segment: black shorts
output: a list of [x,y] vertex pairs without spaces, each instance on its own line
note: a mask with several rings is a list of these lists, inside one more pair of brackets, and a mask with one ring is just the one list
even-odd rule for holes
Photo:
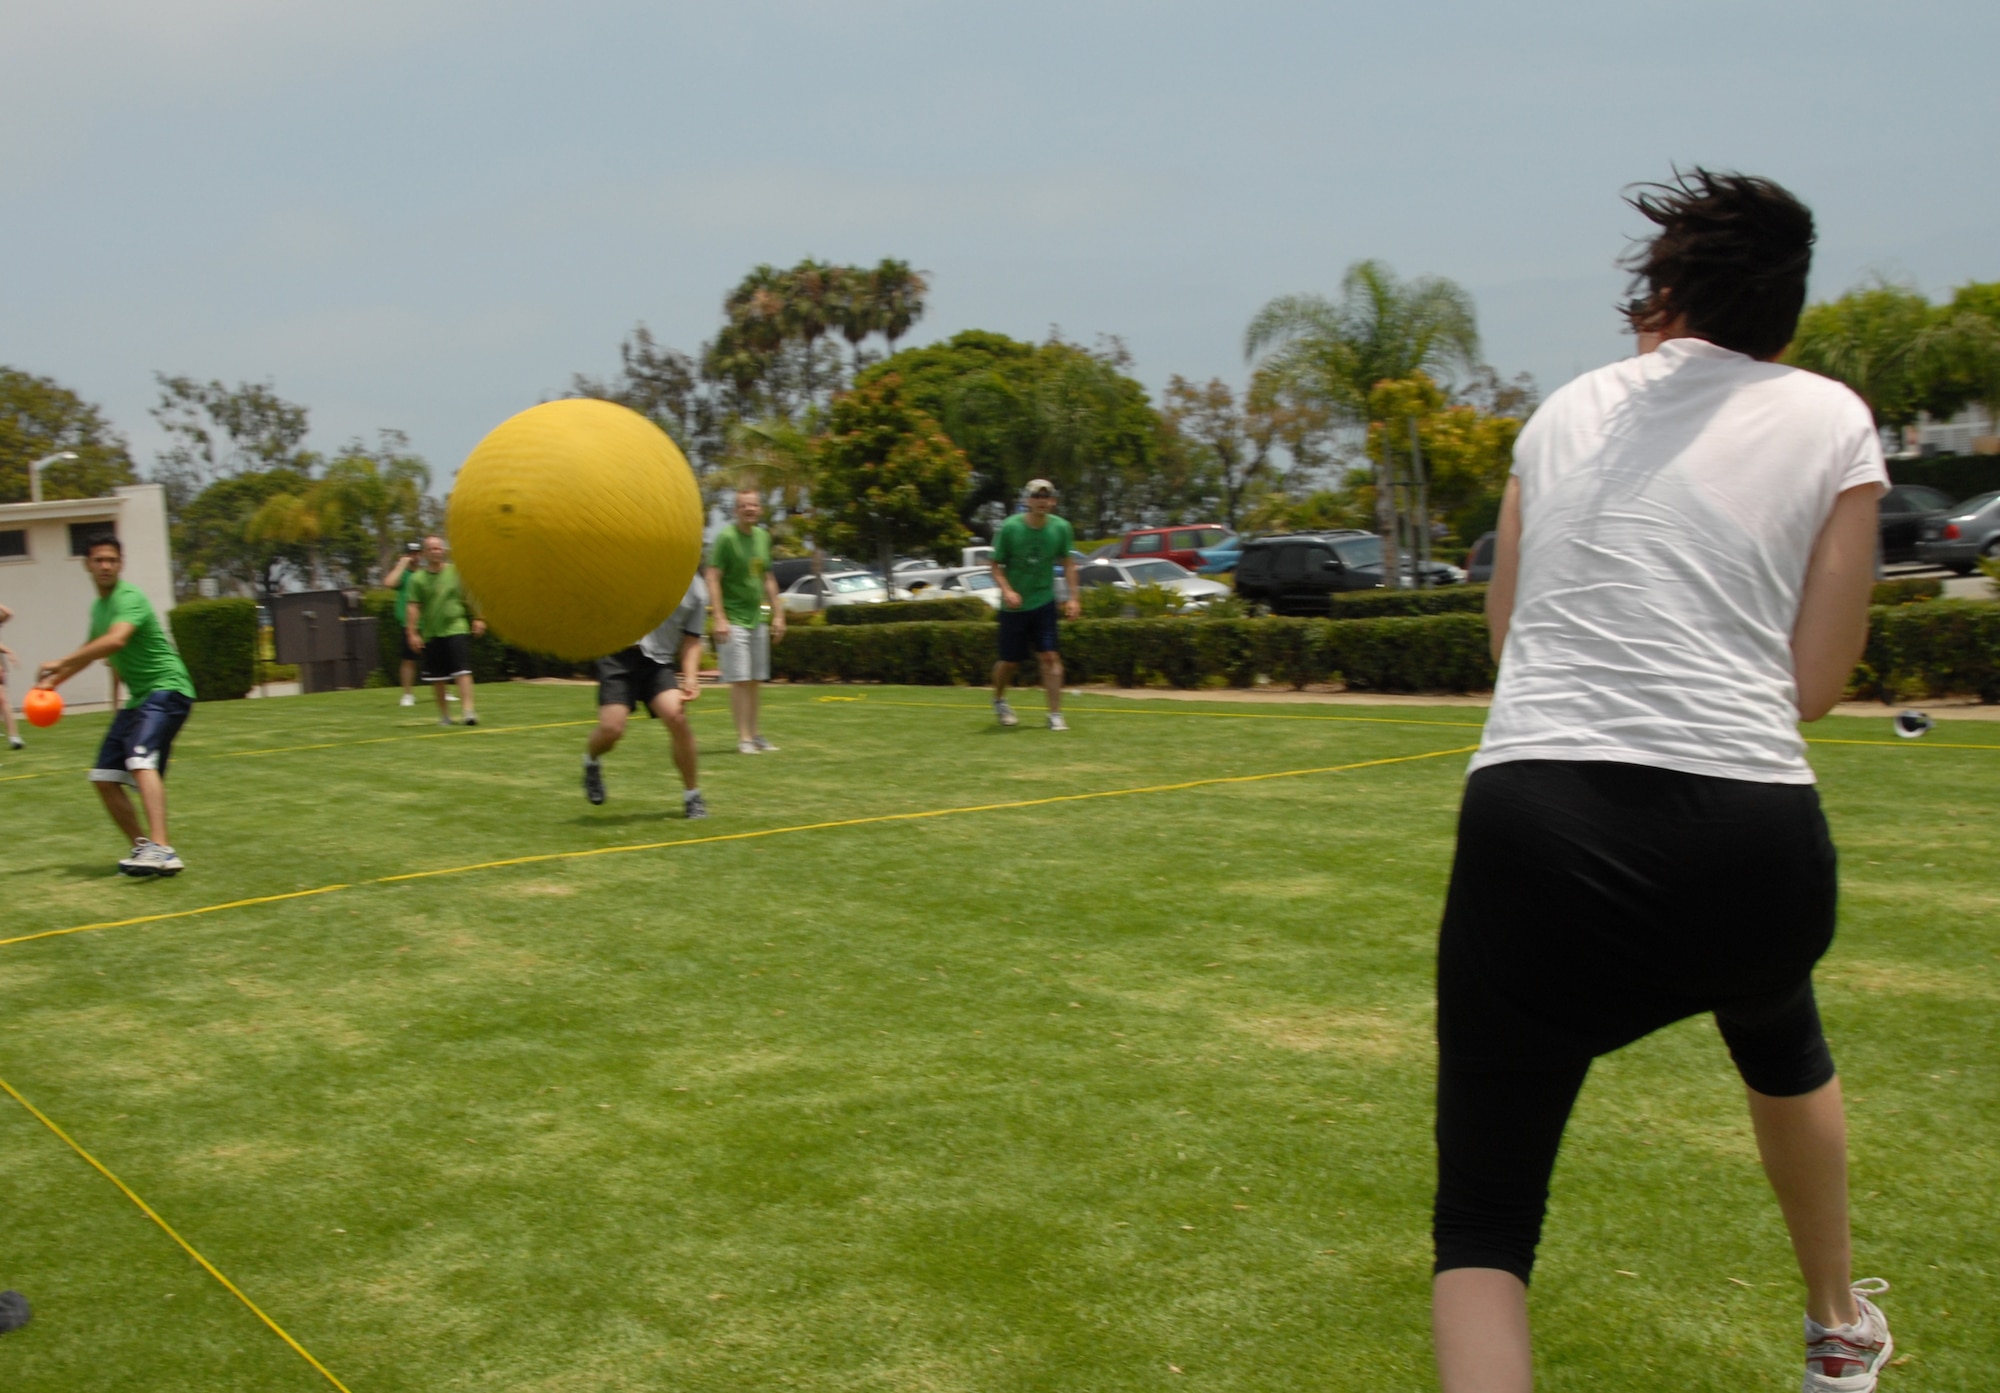
[[454,634],[425,639],[421,656],[421,679],[428,682],[440,682],[471,673],[471,639],[469,634]]
[[1022,662],[1033,652],[1058,652],[1057,603],[1053,600],[1033,609],[1010,611],[1003,608],[998,612],[999,630],[998,636],[1000,661],[1014,663]]
[[401,660],[421,663],[423,655],[422,650],[410,644],[407,627],[398,627],[398,642]]
[[680,674],[677,665],[654,661],[636,644],[597,660],[599,706],[621,705],[635,711],[650,712],[652,700],[663,692],[679,689]]
[[101,746],[97,760],[88,777],[95,782],[135,783],[134,771],[148,768],[165,775],[173,741],[191,712],[193,702],[182,693],[168,690],[155,690],[135,704],[117,712]]

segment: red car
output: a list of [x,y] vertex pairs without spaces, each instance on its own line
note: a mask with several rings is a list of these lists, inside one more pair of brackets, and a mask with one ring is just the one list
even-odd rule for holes
[[1172,560],[1190,571],[1198,571],[1203,563],[1198,553],[1203,548],[1218,545],[1233,535],[1229,529],[1219,524],[1197,524],[1160,528],[1136,529],[1125,533],[1110,556],[1118,560],[1164,558]]

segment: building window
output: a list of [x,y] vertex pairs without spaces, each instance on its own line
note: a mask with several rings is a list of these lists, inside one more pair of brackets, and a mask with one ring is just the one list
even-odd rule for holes
[[25,529],[0,530],[0,559],[28,558],[28,535]]
[[88,542],[95,536],[104,533],[116,534],[116,526],[112,519],[72,523],[68,526],[70,556],[79,558],[87,556]]

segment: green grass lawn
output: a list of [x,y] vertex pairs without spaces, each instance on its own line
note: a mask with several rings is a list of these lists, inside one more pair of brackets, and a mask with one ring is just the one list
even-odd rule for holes
[[[108,717],[75,715],[0,766],[0,938],[135,918],[147,921],[0,946],[0,1070],[353,1390],[1400,1390],[1432,1387],[1427,1339],[1431,963],[1464,756],[893,821],[885,816],[1346,765],[1471,745],[1478,710],[1075,701],[1070,734],[996,730],[979,692],[869,688],[773,690],[765,723],[779,756],[738,758],[720,692],[696,707],[712,819],[683,823],[663,734],[644,721],[607,763],[611,802],[591,809],[577,786],[587,689],[518,685],[480,688],[481,730],[444,733],[383,691],[200,706],[180,742],[170,783],[184,876],[138,883],[111,874],[120,846],[81,776]],[[1892,742],[1887,721],[1828,721],[1813,734],[1883,742],[1814,748],[1846,870],[1841,936],[1821,975],[1823,1008],[1852,1102],[1859,1272],[1895,1282],[1886,1304],[1905,1355],[1885,1390],[1989,1388],[2000,1337],[2000,938],[1995,885],[2000,726],[1947,722],[1925,743]],[[1800,1292],[1724,1050],[1708,1022],[1692,1021],[1600,1063],[1570,1130],[1534,1292],[1543,1388],[1725,1390],[1796,1388]],[[27,1111],[0,1095],[0,1282],[30,1295],[36,1321],[0,1341],[0,1389],[309,1391],[323,1380]],[[384,876],[692,838],[691,843],[383,882]],[[332,892],[175,918],[181,911],[329,886]]]

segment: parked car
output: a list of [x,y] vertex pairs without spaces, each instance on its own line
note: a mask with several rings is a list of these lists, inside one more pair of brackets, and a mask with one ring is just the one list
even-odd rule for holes
[[788,613],[810,612],[822,608],[859,604],[880,603],[890,599],[908,599],[908,592],[889,588],[878,574],[868,570],[854,569],[838,571],[829,570],[819,577],[808,572],[780,589],[780,600]]
[[1488,531],[1480,536],[1468,553],[1465,568],[1468,582],[1480,584],[1490,583],[1497,540],[1497,532]]
[[1943,518],[1953,507],[1952,498],[1936,489],[1919,485],[1895,485],[1882,495],[1879,505],[1879,528],[1881,559],[1886,562],[1904,562],[1918,559],[1918,546],[1924,525],[1931,520]]
[[1218,543],[1203,547],[1198,553],[1199,564],[1193,567],[1198,575],[1217,575],[1233,572],[1238,564],[1242,548],[1249,538],[1239,535],[1231,535]]
[[1092,561],[1079,566],[1079,585],[1086,589],[1104,585],[1114,585],[1130,589],[1151,583],[1179,593],[1190,607],[1200,607],[1231,594],[1230,588],[1223,583],[1204,578],[1171,561],[1161,559]]
[[[1256,539],[1245,545],[1236,574],[1236,591],[1242,598],[1263,603],[1279,614],[1325,615],[1334,593],[1382,587],[1385,573],[1382,539],[1374,534],[1351,530],[1284,534]],[[1466,572],[1444,563],[1430,562],[1418,567],[1405,557],[1401,566],[1405,581],[1426,588],[1462,583]]]
[[[809,557],[775,559],[771,564],[770,573],[781,592],[785,591],[801,577],[812,574],[815,562]],[[869,571],[870,567],[848,558],[830,555],[824,558],[823,573],[829,575],[842,572]]]
[[982,600],[992,608],[999,609],[1003,602],[999,585],[988,566],[977,566],[954,569],[944,573],[940,579],[913,594],[913,598],[921,599],[972,596]]
[[1165,528],[1136,529],[1127,532],[1119,540],[1116,550],[1109,559],[1123,560],[1166,558],[1191,571],[1203,564],[1199,554],[1202,548],[1220,544],[1233,534],[1220,524],[1202,524]]
[[2000,558],[2000,490],[1979,495],[1925,518],[1920,524],[1920,534],[1916,549],[1918,559],[1950,570],[1960,575],[1970,574],[1980,558]]

